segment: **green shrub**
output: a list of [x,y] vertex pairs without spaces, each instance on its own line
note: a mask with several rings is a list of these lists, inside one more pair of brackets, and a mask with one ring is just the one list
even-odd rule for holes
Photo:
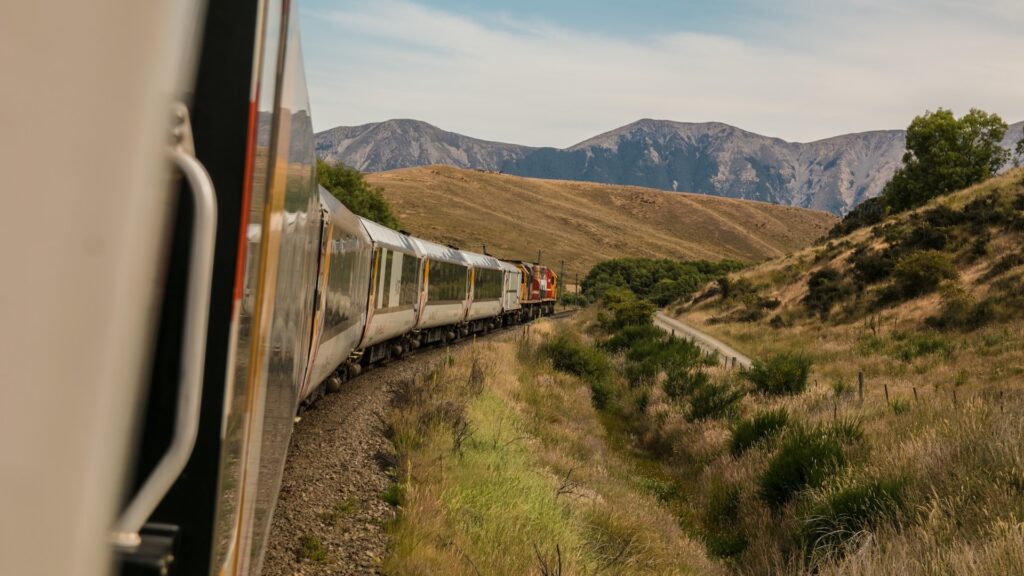
[[908,362],[920,357],[932,354],[941,353],[947,357],[952,354],[952,347],[943,336],[930,332],[907,333],[899,332],[893,334],[893,342],[889,353],[897,359]]
[[950,242],[950,233],[946,228],[938,227],[926,224],[920,224],[911,228],[900,244],[900,248],[907,250],[923,250],[927,251],[932,250],[940,251],[945,249]]
[[606,331],[615,332],[627,326],[639,326],[650,325],[656,308],[653,303],[646,300],[640,300],[627,288],[618,287],[605,290],[603,297],[603,302],[611,317],[603,315],[599,317],[599,322]]
[[779,508],[791,500],[795,494],[807,488],[819,486],[845,465],[844,442],[860,436],[858,423],[847,422],[843,427],[831,426],[804,427],[791,425],[778,450],[769,462],[767,468],[760,478],[759,485],[761,498],[773,508]]
[[745,391],[730,379],[726,378],[719,381],[708,381],[694,389],[689,398],[690,408],[687,418],[690,422],[711,419],[718,419],[733,414],[737,407],[738,402],[744,397]]
[[875,250],[862,247],[854,251],[849,260],[854,276],[859,283],[868,284],[876,283],[889,278],[895,265],[895,251],[891,249],[881,250]]
[[952,261],[946,254],[936,251],[921,251],[914,252],[900,260],[896,265],[893,271],[894,284],[892,288],[892,296],[899,298],[911,298],[934,292],[944,280],[953,280],[957,278],[958,274]]
[[993,319],[994,313],[992,302],[988,300],[977,302],[965,291],[956,285],[950,285],[943,290],[941,307],[938,315],[927,318],[925,323],[932,327],[940,329],[950,329],[973,330],[979,328]]
[[876,224],[884,220],[890,211],[883,197],[877,197],[866,200],[855,207],[827,233],[829,238],[837,238],[850,233],[860,228]]
[[789,415],[785,408],[761,411],[750,418],[743,419],[734,424],[731,431],[730,451],[733,456],[739,456],[754,445],[773,438],[782,432],[789,422]]
[[669,371],[663,384],[663,388],[667,396],[673,400],[679,400],[693,393],[699,388],[708,385],[710,381],[710,377],[703,369],[697,368],[686,368],[680,367]]
[[792,353],[780,353],[768,356],[765,360],[755,360],[750,369],[744,371],[743,375],[759,392],[769,395],[790,395],[802,393],[806,389],[811,364],[811,360],[804,355]]
[[627,326],[617,332],[610,338],[601,344],[601,347],[609,351],[616,352],[630,349],[641,342],[654,341],[659,342],[665,339],[665,332],[651,324]]
[[745,278],[731,278],[728,276],[722,276],[716,280],[720,291],[722,300],[726,301],[735,299],[739,299],[751,295],[756,295],[757,289],[749,279]]
[[641,340],[632,346],[626,353],[626,364],[625,369],[627,377],[633,386],[645,382],[651,382],[661,372],[671,373],[677,370],[687,370],[708,364],[709,360],[699,347],[691,341],[679,338],[671,338],[667,340]]
[[840,549],[842,544],[858,533],[873,528],[883,521],[894,519],[903,508],[906,481],[901,478],[872,479],[840,488],[830,492],[820,501],[815,503],[802,515],[800,536],[809,552],[820,551],[830,554]]
[[592,403],[596,409],[601,410],[607,408],[613,394],[613,388],[611,383],[606,380],[597,380],[589,382],[589,386],[591,391],[591,397]]
[[566,331],[561,331],[547,339],[540,347],[541,352],[549,358],[556,369],[570,373],[585,379],[603,379],[609,375],[611,368],[610,362],[601,352],[585,344],[576,336]]
[[840,272],[834,268],[826,267],[811,274],[807,282],[808,293],[804,300],[804,304],[812,314],[817,314],[822,320],[827,319],[833,307],[852,293],[852,287]]
[[559,303],[567,306],[584,307],[588,305],[589,301],[584,295],[571,292],[562,292],[558,298]]
[[716,556],[725,558],[737,556],[745,550],[748,544],[747,539],[743,534],[737,531],[739,524],[741,491],[740,486],[731,483],[715,482],[708,490],[708,499],[703,519],[706,542],[709,551]]

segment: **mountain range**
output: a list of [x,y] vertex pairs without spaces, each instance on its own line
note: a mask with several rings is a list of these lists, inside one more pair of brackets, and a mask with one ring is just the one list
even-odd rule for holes
[[[368,173],[408,167],[438,164],[506,173],[521,176],[630,185],[769,202],[820,210],[843,216],[860,202],[878,195],[901,161],[905,148],[905,130],[885,130],[847,134],[807,143],[798,143],[761,135],[719,122],[691,123],[644,119],[599,135],[568,148],[533,147],[482,140],[447,131],[421,121],[401,119],[350,127],[337,127],[316,134],[316,154],[328,162],[340,162]],[[1003,144],[1011,149],[1022,136],[1024,121],[1011,125]]]

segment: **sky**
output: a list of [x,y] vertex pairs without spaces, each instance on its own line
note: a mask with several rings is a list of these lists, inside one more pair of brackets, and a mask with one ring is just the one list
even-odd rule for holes
[[943,106],[961,115],[973,107],[1000,114],[1008,123],[1024,120],[1024,3],[1020,0],[618,0],[476,0],[304,0],[300,5],[303,49],[315,130],[377,122],[393,118],[412,118],[476,138],[536,146],[565,147],[645,117],[688,122],[721,121],[756,133],[802,142],[858,131],[905,128],[914,116]]

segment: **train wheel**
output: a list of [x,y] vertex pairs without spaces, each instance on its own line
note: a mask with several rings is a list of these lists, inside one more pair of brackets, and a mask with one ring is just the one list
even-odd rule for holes
[[340,391],[343,381],[340,375],[336,372],[328,378],[326,386],[326,391],[330,393],[335,393]]

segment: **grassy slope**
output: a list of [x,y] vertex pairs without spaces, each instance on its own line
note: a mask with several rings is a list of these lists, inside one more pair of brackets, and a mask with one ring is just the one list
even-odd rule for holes
[[[556,373],[533,355],[533,345],[505,337],[464,348],[452,355],[452,363],[414,387],[400,387],[387,422],[393,433],[402,471],[400,515],[389,529],[393,544],[383,569],[389,574],[541,574],[544,561],[552,574],[722,574],[721,567],[707,558],[700,543],[688,538],[662,503],[637,482],[630,463],[607,445],[604,428],[591,403],[588,387],[576,378]],[[531,327],[531,342],[537,342],[552,325],[543,321]],[[455,432],[465,422],[470,432],[456,449]],[[475,363],[481,369],[475,386],[471,374]]]
[[[803,303],[810,274],[828,265],[850,278],[849,258],[857,247],[885,248],[887,240],[867,229],[822,246],[813,247],[738,274],[754,285],[753,298],[777,298],[782,304],[758,321],[706,323],[709,318],[734,318],[745,306],[739,298],[724,302],[717,295],[676,311],[682,319],[713,334],[755,358],[776,352],[797,351],[813,358],[812,386],[800,396],[770,400],[751,396],[745,402],[745,413],[764,406],[785,406],[804,422],[827,422],[836,416],[861,420],[865,434],[864,448],[847,468],[821,488],[802,496],[793,507],[774,519],[755,499],[756,483],[772,453],[772,447],[755,449],[737,459],[718,455],[703,472],[707,482],[726,477],[741,487],[745,520],[739,528],[755,534],[769,520],[775,527],[743,556],[742,573],[768,573],[782,561],[774,547],[785,545],[786,525],[798,530],[801,510],[827,501],[845,486],[864,485],[877,478],[905,481],[905,498],[896,521],[884,521],[854,538],[851,553],[820,566],[822,574],[1004,574],[1024,572],[1024,425],[1024,398],[1020,381],[1024,359],[1024,323],[1019,312],[1024,259],[1012,259],[1024,242],[1024,234],[1015,226],[995,225],[980,230],[953,229],[954,242],[944,250],[958,266],[959,278],[954,283],[975,302],[991,297],[997,316],[977,329],[932,330],[924,320],[940,312],[943,301],[937,292],[890,305],[873,304],[887,282],[859,289],[838,305],[828,322],[809,315]],[[971,202],[993,194],[1007,207],[1024,195],[1024,171],[1017,170],[926,206],[919,213],[944,205],[958,211]],[[904,236],[920,225],[918,213],[890,219],[891,230]],[[857,401],[857,372],[866,373],[865,402]],[[986,232],[990,238],[983,252],[972,247]]]
[[579,272],[581,276],[597,261],[624,256],[659,258],[760,261],[802,248],[821,236],[836,220],[829,214],[783,206],[698,195],[664,192],[645,188],[526,178],[439,166],[428,166],[367,175],[368,181],[381,187],[405,228],[413,234],[478,251],[484,242],[491,253],[511,259],[535,259],[538,249],[543,250],[543,261],[553,263],[565,259],[567,273]]

